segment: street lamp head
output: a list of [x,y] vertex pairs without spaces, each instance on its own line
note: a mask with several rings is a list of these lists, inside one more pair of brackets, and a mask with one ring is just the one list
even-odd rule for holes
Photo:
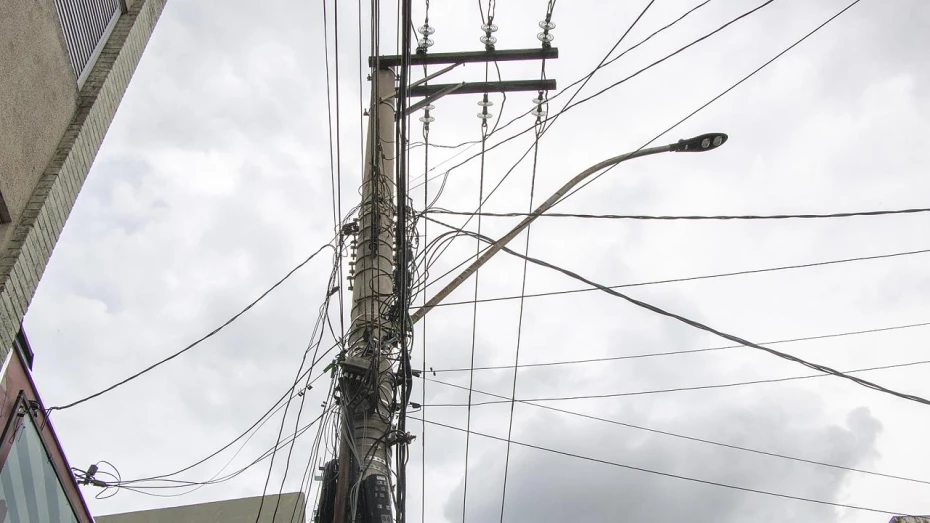
[[711,150],[719,147],[727,141],[728,137],[725,133],[708,133],[688,139],[679,140],[679,142],[671,145],[672,151],[679,152],[702,152]]

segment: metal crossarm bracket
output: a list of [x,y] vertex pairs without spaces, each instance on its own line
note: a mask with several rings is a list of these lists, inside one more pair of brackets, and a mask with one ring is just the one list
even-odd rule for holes
[[[490,82],[466,82],[462,84],[451,84],[458,86],[455,90],[455,94],[480,94],[488,92],[546,91],[555,90],[557,86],[556,80],[551,79],[545,80],[521,80]],[[449,88],[449,84],[435,84],[433,85],[422,85],[409,90],[409,97],[423,97],[435,94]]]
[[[410,66],[423,65],[430,65],[460,63],[495,62],[554,59],[558,58],[558,47],[541,48],[465,52],[443,53],[423,53],[411,55],[408,62]],[[402,66],[402,57],[398,55],[389,55],[369,58],[369,65],[373,67],[388,68]]]

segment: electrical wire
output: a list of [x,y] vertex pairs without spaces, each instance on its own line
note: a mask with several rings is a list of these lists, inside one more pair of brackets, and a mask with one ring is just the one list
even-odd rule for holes
[[[717,95],[654,137],[634,152],[637,152],[648,146],[724,96],[790,51],[860,2],[862,0],[855,0],[849,4],[773,57]],[[564,196],[558,203],[562,202],[595,181],[618,165],[617,163],[596,175]]]
[[[644,44],[660,33],[672,27],[679,22],[702,7],[708,4],[712,0],[705,0],[705,1],[690,9],[676,19],[650,34],[649,36],[624,51],[617,56],[606,62],[602,60],[602,65],[600,65],[590,72],[573,82],[565,88],[551,97],[550,100],[558,97],[568,92],[571,88],[584,81],[601,69],[621,58],[631,51]],[[466,141],[454,146],[445,146],[436,144],[435,147],[455,149],[467,145],[472,146],[477,145],[481,141]],[[522,118],[527,115],[532,114],[532,109],[512,119],[507,123],[497,129],[497,131],[501,131]],[[463,151],[438,164],[424,174],[422,178],[427,178],[429,173],[433,170],[453,159],[463,152]],[[617,42],[613,48],[608,52],[604,60],[606,60],[620,42]],[[413,145],[424,145],[421,143],[417,143]],[[522,132],[529,132],[531,128]]]
[[[521,364],[516,367],[521,369],[530,368],[583,364],[625,360],[699,353],[741,348],[745,346],[738,344],[705,348],[660,352],[643,353],[628,355],[606,357]],[[917,323],[884,327],[811,336],[762,342],[767,345],[784,344],[853,336],[874,333],[885,332],[930,326],[930,322]],[[514,369],[513,365],[504,365],[500,366],[485,366],[469,368],[428,369],[432,374],[477,371],[501,370]]]
[[[482,217],[531,217],[600,219],[627,220],[717,220],[721,221],[797,219],[821,219],[912,214],[930,212],[930,208],[906,208],[908,209],[843,212],[838,213],[804,214],[745,215],[626,215],[604,214],[560,213],[506,212],[508,213],[488,212],[477,213]],[[468,211],[454,211],[432,208],[424,212],[431,214],[470,216],[476,213]]]
[[[898,515],[902,512],[879,509],[834,502],[784,494],[702,479],[644,468],[558,450],[514,440],[512,444],[566,457],[654,475],[712,486],[786,499],[855,510],[891,515]],[[425,420],[428,424],[466,433],[466,429],[429,420]],[[505,441],[504,438],[474,431],[467,431],[474,435],[498,441]]]
[[[638,430],[695,442],[792,461],[859,473],[920,484],[930,485],[930,480],[925,480],[856,468],[767,451],[731,444],[648,427],[596,416],[536,403],[531,400],[517,399],[518,403],[549,411]],[[424,377],[424,380],[458,389],[465,390],[463,386]],[[505,396],[483,391],[475,390],[480,394],[505,400],[510,399]]]
[[[508,416],[508,422],[507,443],[505,457],[504,475],[501,498],[500,523],[504,521],[506,502],[507,483],[509,472],[514,413],[518,378],[518,370],[520,362],[520,352],[522,337],[525,299],[520,299],[519,304],[513,378],[512,383],[510,408]],[[536,134],[530,183],[528,207],[531,211],[534,207],[535,186],[537,174],[539,143],[542,128],[540,123],[540,128]],[[525,295],[527,282],[528,262],[524,260],[521,275],[521,295]],[[529,255],[531,232],[531,224],[527,228],[524,249],[524,254]],[[546,18],[547,22],[551,14],[551,10]],[[552,9],[554,1],[548,7]],[[538,116],[538,121],[542,120]]]
[[[330,299],[333,295],[331,291],[336,285],[341,263],[340,255],[336,254],[333,261],[333,267],[329,277],[324,299],[310,337],[307,348],[303,353],[301,361],[290,389],[296,388],[299,382],[310,351],[314,349],[314,355],[310,359],[311,363],[316,361],[325,331],[324,323],[327,316]],[[288,399],[285,405],[277,436],[276,445],[271,457],[258,510],[256,514],[256,523],[260,521],[269,483],[272,473],[277,450],[282,437],[289,407],[294,397],[289,395]],[[293,439],[289,448],[280,490],[271,520],[275,520],[280,503],[280,498],[287,475],[293,450]],[[305,404],[306,395],[302,393],[295,424],[295,433]]]
[[120,381],[104,389],[83,398],[61,406],[54,406],[47,409],[47,413],[68,409],[94,399],[115,389],[170,361],[193,348],[216,334],[239,318],[253,307],[284,282],[297,271],[308,263],[327,247],[335,249],[332,244],[325,244],[315,252],[288,272],[287,274],[239,312],[215,329],[179,351]]
[[[715,97],[659,134],[639,148],[634,153],[643,149],[725,95],[766,67],[834,20],[860,1],[856,0],[850,4],[788,47]],[[634,76],[676,54],[702,40],[720,31],[726,27],[770,4],[774,0],[770,0],[753,10],[743,14],[727,23],[711,33],[697,40],[634,74]],[[558,203],[562,202],[619,165],[615,164],[596,175],[563,197]],[[530,128],[501,142],[488,149],[493,149],[530,130]],[[554,121],[558,116],[577,104],[570,106],[566,105],[560,112],[549,119]],[[452,168],[454,169],[471,160],[469,159]],[[612,85],[615,87],[633,76]],[[582,101],[588,101],[594,97],[590,97]],[[467,260],[459,265],[460,266],[467,262]]]
[[[261,427],[270,420],[272,416],[284,406],[284,402],[293,391],[293,387],[288,389],[263,415],[241,434],[219,449],[191,465],[170,473],[130,480],[120,481],[124,485],[131,485],[157,481],[162,480],[169,481],[166,479],[192,469],[204,463],[230,447],[243,438],[254,436]],[[299,393],[308,391],[316,381],[325,376],[326,372],[323,372],[308,382],[305,386]],[[220,470],[214,477],[218,476],[232,461],[244,447],[244,443],[233,457]],[[300,377],[303,378],[309,376],[310,370],[308,370]]]
[[[396,124],[397,139],[396,144],[397,169],[395,185],[397,189],[397,222],[396,247],[397,269],[394,276],[395,288],[393,292],[397,305],[398,349],[400,353],[398,357],[399,392],[401,398],[400,405],[406,405],[409,399],[408,381],[407,377],[411,372],[408,338],[408,314],[410,299],[409,263],[414,260],[408,260],[408,251],[412,251],[407,223],[409,198],[407,188],[409,177],[409,146],[407,142],[410,115],[407,109],[411,51],[410,33],[415,30],[412,26],[412,0],[403,0],[398,9],[399,20],[398,33],[401,38],[401,47],[402,58],[400,83],[398,91],[398,117]],[[394,500],[398,523],[406,523],[406,470],[408,446],[404,439],[400,439],[397,444],[395,453],[396,459],[397,488]],[[406,409],[401,409],[397,418],[397,432],[402,435],[406,433]]]
[[[112,482],[106,482],[92,483],[96,486],[104,487],[104,491],[110,488],[123,489],[146,495],[160,497],[178,497],[188,494],[194,490],[175,494],[156,494],[147,491],[193,487],[199,487],[226,482],[242,474],[270,456],[277,449],[287,445],[292,438],[299,437],[322,418],[322,415],[307,425],[266,451],[257,458],[247,465],[225,476],[217,478],[218,474],[208,480],[199,482],[195,481],[164,480],[174,485],[158,485],[152,486],[136,485],[131,481],[125,481],[118,479]],[[104,498],[112,497],[115,493]]]
[[[314,330],[319,330],[319,337],[315,343],[312,343],[316,333],[311,334],[311,344],[315,346],[315,350],[314,354],[311,358],[311,362],[317,360],[318,355],[324,332],[321,324],[325,317],[328,318],[328,310],[331,292],[327,292],[326,298],[320,312],[320,316]],[[272,517],[272,521],[276,520],[281,498],[286,480],[296,440],[296,438],[291,441],[285,463],[285,469],[283,473],[275,506]],[[294,425],[295,433],[298,429],[301,415],[305,405],[306,398],[306,394],[300,394],[300,402]],[[308,347],[297,373],[294,384],[299,383],[302,367],[306,360],[306,356],[309,351],[310,347]],[[338,272],[334,270],[329,283],[331,289],[335,282]],[[341,258],[337,258],[336,264],[341,266]],[[272,469],[271,465],[269,465],[269,477]],[[281,427],[283,427],[285,419],[282,419]],[[342,309],[340,306],[340,316],[342,316]],[[285,418],[286,416],[287,406],[285,406]],[[261,510],[257,517],[260,518]],[[274,456],[271,457],[273,462]]]
[[[788,377],[717,384],[627,392],[565,396],[525,398],[520,401],[535,402],[566,401],[598,399],[650,395],[668,393],[727,388],[750,385],[787,382],[792,381],[827,377],[832,375],[822,373]],[[909,367],[930,364],[930,359],[903,363],[847,370],[842,372],[849,374]],[[481,406],[510,403],[512,399],[504,397],[504,399],[484,402],[472,402],[471,406]],[[445,404],[429,404],[430,407],[465,407],[465,404],[457,403],[449,403]]]
[[[775,267],[712,274],[625,284],[610,286],[611,289],[627,288],[710,279],[799,269],[865,261],[884,259],[930,253],[930,249],[919,249],[921,250],[908,251],[878,255],[857,257]],[[500,297],[479,299],[479,303],[560,295],[587,292],[601,290],[595,287],[555,291]],[[437,303],[435,307],[472,304],[471,300],[465,301]]]
[[[487,123],[485,119],[481,121],[482,142],[482,153],[480,165],[478,205],[478,212],[481,210],[484,200],[485,157],[484,152],[486,147],[487,129]],[[475,276],[474,295],[475,303],[472,311],[471,356],[471,365],[474,366],[477,335],[477,316],[478,310],[477,303],[479,288],[479,275],[477,270]],[[468,465],[470,449],[470,437],[466,432],[464,471],[462,503],[463,509],[462,521],[465,522],[467,502]],[[466,426],[470,428],[471,422],[471,406],[472,396],[469,392],[468,400],[469,405],[466,416]],[[477,241],[475,259],[480,256],[481,248],[481,242]],[[469,389],[473,386],[474,375],[470,372],[469,379]],[[476,227],[481,230],[482,221],[479,215]],[[488,25],[490,25],[493,19],[489,14]],[[491,9],[490,0],[489,1],[489,13]],[[484,99],[487,100],[487,94]]]
[[[696,329],[701,330],[736,343],[764,352],[779,358],[799,364],[817,371],[843,378],[861,386],[906,400],[930,406],[930,400],[917,395],[903,393],[857,377],[846,374],[824,365],[811,362],[802,359],[761,345],[740,337],[721,331],[697,321],[631,297],[586,278],[578,274],[539,259],[523,255],[504,246],[503,250],[514,256],[527,260],[533,264],[553,270],[591,286],[596,287],[606,293],[624,300],[636,306],[681,322]],[[486,242],[493,243],[491,239],[473,233],[469,233]],[[442,225],[453,228],[446,224]]]
[[[632,78],[658,65],[700,42],[705,40],[715,35],[731,25],[748,17],[774,1],[775,0],[769,0],[761,5],[732,19],[713,31],[676,50],[624,79],[611,85],[608,89],[613,89]],[[608,90],[602,90],[595,95],[584,99],[580,102],[569,105],[574,97],[574,96],[556,113],[548,117],[547,120],[553,123],[563,114],[583,102],[587,102],[597,96],[603,95]],[[492,150],[509,142],[533,130],[536,126],[532,126],[523,130],[504,139],[488,148],[488,151]],[[446,175],[450,172],[464,165],[479,156],[476,154],[450,168],[446,173],[435,176],[434,178]],[[662,134],[664,134],[683,122],[680,122]],[[581,81],[587,82],[588,77],[587,74]],[[547,125],[546,130],[547,132],[551,125]],[[593,72],[588,75],[592,74],[598,70],[596,67]],[[501,127],[502,130],[506,125]]]

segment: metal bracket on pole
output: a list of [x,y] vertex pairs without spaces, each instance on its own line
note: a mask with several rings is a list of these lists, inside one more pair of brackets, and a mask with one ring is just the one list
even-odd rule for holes
[[443,88],[420,101],[408,107],[405,116],[415,112],[421,108],[446,95],[454,92],[466,85],[466,82],[462,82],[458,84],[446,84]]
[[[435,72],[423,78],[409,84],[408,88],[412,88],[418,86],[446,73],[457,67],[462,63],[456,63],[452,65]],[[382,103],[397,96],[398,93],[396,92],[380,100]]]
[[[488,92],[545,91],[557,89],[556,80],[551,79],[545,80],[519,80],[492,82],[466,82],[462,84],[452,84],[458,86],[455,94],[482,94]],[[414,97],[427,97],[448,88],[451,84],[435,84],[433,85],[423,85],[410,89],[409,96]]]
[[[456,63],[495,62],[553,59],[558,58],[558,48],[550,47],[508,50],[444,53],[427,53],[411,55],[408,62],[409,66],[424,65],[431,65]],[[388,55],[369,58],[369,66],[383,68],[401,66],[401,55]]]

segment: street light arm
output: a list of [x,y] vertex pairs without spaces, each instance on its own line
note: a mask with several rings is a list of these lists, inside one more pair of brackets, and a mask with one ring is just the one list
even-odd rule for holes
[[678,150],[676,143],[662,146],[642,149],[610,158],[596,164],[581,172],[565,184],[509,232],[494,243],[460,274],[413,314],[411,319],[414,324],[450,294],[490,259],[531,224],[533,220],[553,207],[565,195],[572,189],[592,175],[604,169],[631,159]]

